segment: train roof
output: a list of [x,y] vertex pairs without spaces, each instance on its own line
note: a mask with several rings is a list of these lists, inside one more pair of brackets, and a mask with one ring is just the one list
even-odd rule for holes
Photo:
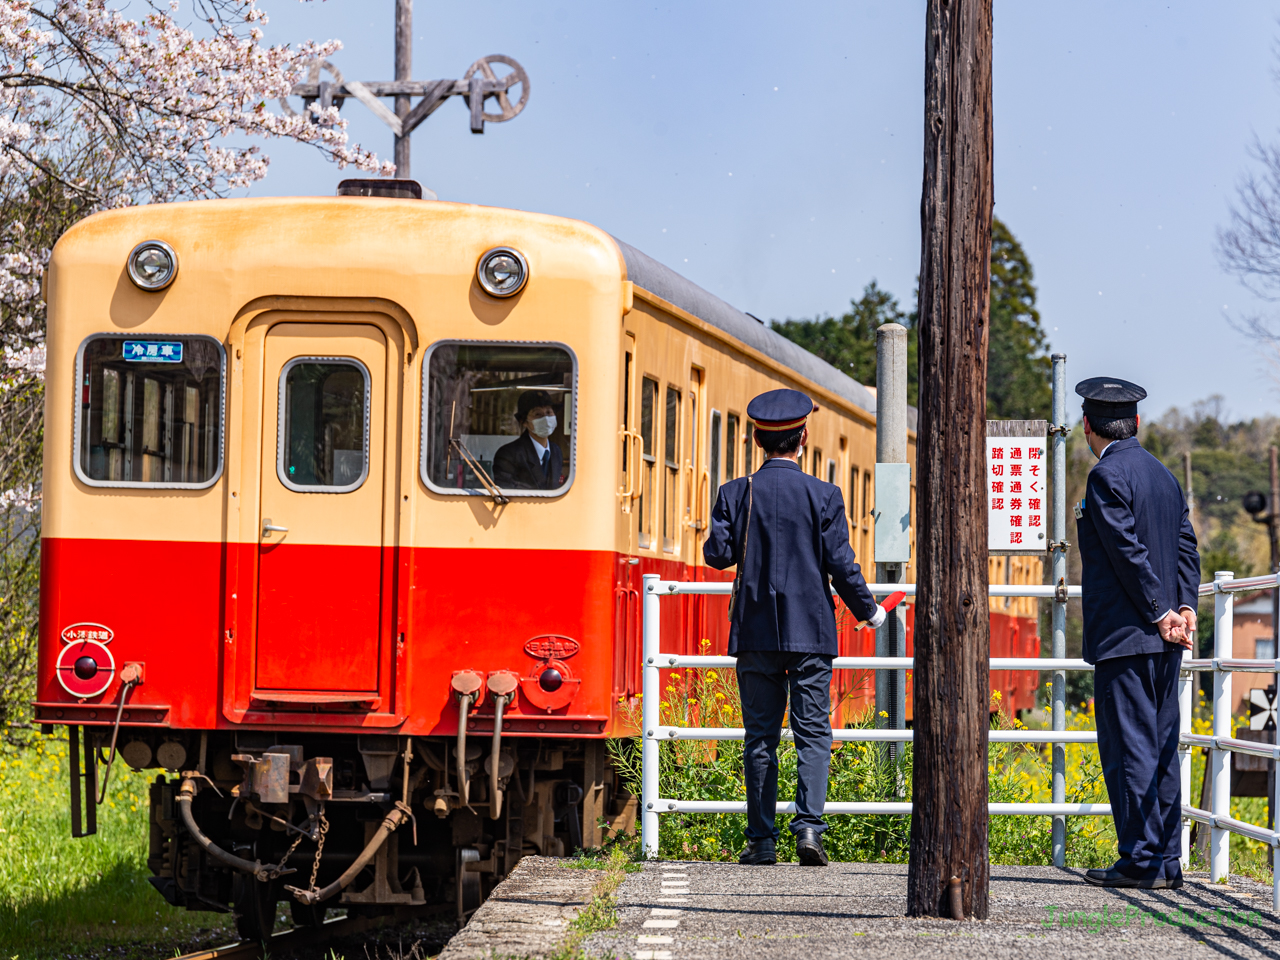
[[[629,279],[635,284],[783,363],[794,371],[869,413],[876,413],[876,397],[869,389],[838,369],[761,322],[725,302],[663,264],[613,236],[623,256]],[[917,409],[908,407],[908,428],[914,432],[916,428]]]

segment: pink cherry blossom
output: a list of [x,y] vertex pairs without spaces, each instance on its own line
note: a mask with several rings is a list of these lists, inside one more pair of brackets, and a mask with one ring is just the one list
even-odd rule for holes
[[[12,201],[38,183],[58,191],[81,217],[97,209],[140,203],[221,196],[266,177],[270,160],[252,140],[281,138],[309,144],[340,167],[351,166],[382,175],[394,174],[394,166],[347,140],[346,123],[334,108],[289,115],[277,108],[315,59],[326,58],[342,47],[337,40],[270,46],[262,41],[266,16],[254,0],[197,0],[184,20],[182,4],[113,0],[0,0],[0,195]],[[0,230],[0,380],[44,376],[43,311],[39,284],[53,237],[30,243],[28,226],[21,217]]]

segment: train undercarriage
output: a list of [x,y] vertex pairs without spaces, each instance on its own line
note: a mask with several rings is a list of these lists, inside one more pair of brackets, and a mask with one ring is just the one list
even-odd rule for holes
[[[404,906],[451,905],[461,924],[524,854],[561,855],[600,845],[606,837],[634,831],[638,800],[623,788],[603,739],[507,738],[496,745],[485,739],[240,731],[181,732],[121,729],[117,757],[135,770],[156,770],[150,789],[148,865],[152,883],[168,903],[189,909],[233,913],[239,935],[250,940],[270,935],[279,901],[288,901],[295,924],[318,925],[328,910],[343,908],[350,914],[384,915]],[[72,830],[80,835],[94,831],[94,789],[102,764],[110,760],[111,730],[72,727]]]

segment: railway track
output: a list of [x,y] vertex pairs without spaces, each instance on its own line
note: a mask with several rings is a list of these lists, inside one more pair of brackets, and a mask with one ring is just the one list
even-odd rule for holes
[[427,907],[423,908],[398,908],[394,915],[379,917],[341,917],[328,920],[316,927],[300,927],[274,934],[268,941],[246,941],[198,951],[178,956],[173,960],[262,960],[266,957],[280,957],[302,948],[325,944],[331,941],[392,925],[432,916],[444,912],[448,907]]

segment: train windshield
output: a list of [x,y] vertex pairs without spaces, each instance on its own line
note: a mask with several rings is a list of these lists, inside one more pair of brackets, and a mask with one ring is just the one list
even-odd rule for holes
[[572,478],[575,361],[567,349],[555,345],[444,343],[433,346],[426,365],[424,391],[423,476],[428,485],[440,492],[482,495],[493,485],[507,493],[525,496],[564,492]]
[[78,470],[81,478],[92,485],[192,487],[213,484],[222,471],[223,346],[209,337],[155,336],[142,338],[102,335],[85,341],[77,369],[81,405],[77,422]]

